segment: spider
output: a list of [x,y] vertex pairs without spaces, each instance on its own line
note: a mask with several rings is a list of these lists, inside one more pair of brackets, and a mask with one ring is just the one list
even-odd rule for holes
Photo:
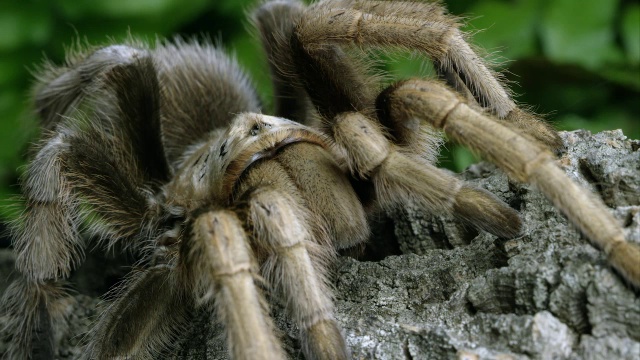
[[[276,96],[274,116],[262,114],[257,95],[238,65],[212,44],[180,41],[159,41],[153,48],[135,41],[82,51],[71,56],[66,67],[47,67],[35,90],[35,107],[44,131],[21,183],[27,209],[14,228],[15,267],[21,275],[6,292],[3,302],[13,337],[9,354],[13,358],[54,358],[54,336],[66,292],[64,281],[83,258],[83,228],[96,235],[106,249],[128,249],[139,254],[141,261],[114,293],[113,299],[88,336],[86,358],[150,358],[169,352],[195,307],[211,308],[224,327],[229,354],[236,359],[274,359],[286,357],[269,314],[265,293],[281,303],[293,323],[300,329],[301,348],[308,359],[346,359],[350,355],[334,317],[328,270],[337,250],[353,247],[369,238],[369,218],[414,200],[433,214],[450,214],[466,223],[506,239],[519,235],[522,224],[517,212],[488,192],[465,184],[449,173],[434,166],[440,130],[493,162],[518,181],[534,183],[598,247],[605,252],[611,264],[633,287],[640,287],[640,249],[626,242],[620,226],[597,197],[574,184],[555,163],[552,152],[561,150],[559,136],[538,117],[516,106],[505,86],[466,42],[457,22],[439,3],[329,0],[306,6],[294,0],[276,0],[263,4],[252,14],[269,61]],[[408,79],[382,88],[382,79],[350,48],[411,48],[433,60],[440,80]]]

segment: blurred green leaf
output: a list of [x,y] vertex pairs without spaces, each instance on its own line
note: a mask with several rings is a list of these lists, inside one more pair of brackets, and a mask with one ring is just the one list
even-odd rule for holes
[[189,1],[177,0],[102,0],[94,1],[56,0],[64,17],[71,20],[69,24],[80,30],[80,35],[93,31],[100,31],[104,34],[106,30],[111,28],[119,32],[123,29],[131,28],[132,32],[136,32],[135,28],[141,28],[141,32],[148,33],[163,34],[173,31],[175,27],[192,18],[205,9],[210,3],[206,0],[193,0]]
[[0,219],[14,219],[22,209],[11,205],[15,202],[11,199],[20,191],[16,185],[17,179],[15,169],[24,163],[21,156],[26,147],[28,140],[32,138],[35,128],[34,124],[26,120],[28,118],[24,113],[22,104],[24,100],[21,92],[17,91],[9,91],[0,93],[0,114],[2,114],[2,120],[0,123]]
[[20,154],[24,149],[26,143],[34,133],[34,125],[25,114],[23,104],[25,101],[23,92],[17,91],[7,91],[0,94],[0,113],[2,113],[2,121],[0,121],[0,164],[5,165],[12,163],[15,165]]
[[91,6],[92,12],[97,13],[95,12],[103,13],[108,16],[117,17],[130,17],[156,15],[166,14],[168,10],[175,8],[175,5],[180,4],[184,7],[192,6],[193,2],[191,1],[175,0],[138,0],[134,1],[128,0],[100,0],[96,1],[92,1]]
[[52,31],[52,24],[51,17],[46,7],[38,6],[30,3],[24,4],[16,2],[12,2],[8,4],[2,4],[2,9],[0,12],[0,51],[7,51],[32,44],[42,44],[48,39]]
[[609,130],[620,129],[627,129],[624,132],[626,136],[632,139],[640,139],[640,127],[636,126],[638,120],[632,117],[626,112],[617,108],[604,108],[592,118],[587,119],[575,114],[569,114],[558,119],[560,124],[559,130],[589,129],[593,133]]
[[601,75],[611,81],[631,88],[637,90],[635,91],[640,91],[640,66],[630,67],[616,67],[612,66],[612,67],[605,68],[600,71],[600,75]]
[[233,39],[233,45],[229,50],[236,58],[241,66],[248,74],[262,99],[265,103],[267,109],[272,103],[273,93],[267,61],[266,57],[261,51],[261,45],[257,39],[246,33]]
[[575,63],[591,69],[597,69],[606,63],[619,61],[622,57],[621,50],[615,46],[614,23],[619,0],[549,0],[543,15],[540,29],[543,47],[545,54],[555,61],[562,63]]
[[[625,47],[627,58],[632,64],[639,65],[640,63],[640,4],[628,4],[624,9],[622,15],[622,22],[621,26],[622,38]],[[640,71],[637,72],[638,76],[640,76]]]
[[15,54],[8,52],[0,52],[0,84],[5,84],[7,85],[17,83],[22,83],[28,76],[28,70],[24,61],[23,57],[19,56],[15,56]]
[[98,15],[104,17],[113,18],[151,16],[167,15],[171,11],[180,8],[190,8],[199,7],[204,2],[201,0],[190,1],[174,0],[98,0],[93,1],[81,0],[56,0],[63,14],[70,18],[77,19],[88,15],[93,16]]
[[507,2],[495,0],[478,2],[469,10],[470,16],[475,16],[469,22],[472,31],[478,31],[473,37],[474,41],[481,44],[488,51],[499,51],[501,56],[512,60],[531,55],[535,52],[536,45],[535,32],[535,22],[539,15],[539,1],[523,0]]
[[386,71],[390,72],[394,79],[404,79],[420,77],[426,78],[435,76],[435,71],[431,62],[426,59],[422,56],[423,55],[399,53],[394,56],[381,56],[381,60],[386,66]]
[[476,163],[481,160],[481,159],[472,152],[466,148],[458,145],[454,145],[456,146],[452,146],[451,151],[453,158],[453,170],[459,172],[463,171],[472,164]]

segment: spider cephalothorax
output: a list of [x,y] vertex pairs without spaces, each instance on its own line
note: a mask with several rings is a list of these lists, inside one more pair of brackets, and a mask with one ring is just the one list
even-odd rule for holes
[[[571,182],[556,165],[551,150],[560,150],[557,134],[533,115],[517,107],[502,84],[465,42],[456,22],[438,3],[329,0],[306,7],[295,1],[270,1],[255,11],[254,18],[270,62],[276,96],[275,117],[261,114],[256,95],[235,63],[208,43],[160,42],[152,48],[134,42],[85,51],[73,57],[65,67],[48,69],[36,89],[35,106],[45,131],[22,182],[27,210],[15,229],[16,268],[21,275],[3,297],[14,339],[10,354],[16,358],[53,357],[55,324],[59,321],[59,301],[66,296],[62,283],[82,257],[85,245],[79,234],[84,225],[109,247],[130,248],[141,257],[140,264],[115,293],[115,297],[88,336],[87,358],[153,357],[170,350],[193,307],[211,306],[226,330],[227,347],[234,358],[273,359],[285,356],[271,322],[262,288],[283,304],[291,321],[300,329],[302,346],[308,358],[339,359],[349,355],[334,316],[327,269],[337,249],[352,247],[369,238],[369,216],[413,201],[434,214],[450,214],[467,223],[502,237],[515,237],[522,229],[518,213],[489,193],[469,186],[433,165],[439,140],[436,127],[494,162],[516,180],[535,183],[608,257],[612,265],[634,286],[640,286],[640,251],[625,241],[620,228],[600,200]],[[352,46],[402,47],[418,51],[431,58],[442,81],[410,79],[383,88],[369,66],[342,48]]]

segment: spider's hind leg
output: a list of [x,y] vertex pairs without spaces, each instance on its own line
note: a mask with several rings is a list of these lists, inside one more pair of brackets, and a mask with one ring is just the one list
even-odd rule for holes
[[382,112],[399,121],[416,117],[438,128],[442,128],[451,138],[485,157],[505,171],[510,177],[522,182],[532,183],[586,235],[593,244],[604,252],[612,266],[621,273],[623,277],[635,287],[640,289],[640,247],[625,240],[624,230],[601,199],[572,181],[556,163],[556,159],[545,147],[508,127],[495,119],[468,106],[457,94],[438,82],[417,79],[405,81],[394,85],[382,94],[385,100],[379,102],[384,105]]
[[151,268],[132,272],[127,280],[112,292],[115,297],[95,324],[89,335],[89,343],[82,358],[89,359],[134,358],[151,358],[172,350],[179,339],[179,335],[186,330],[192,306],[192,297],[186,292],[184,272],[172,265],[163,264]]
[[34,106],[44,128],[54,130],[56,125],[88,96],[96,89],[96,80],[106,73],[115,66],[126,64],[139,57],[147,56],[147,50],[125,45],[113,45],[97,49],[84,56],[79,54],[68,60],[66,66],[56,67],[46,62],[41,73],[38,77],[38,84],[34,89]]
[[[468,44],[456,18],[447,14],[445,9],[438,3],[368,1],[328,1],[318,3],[309,8],[299,22],[292,40],[292,47],[302,47],[301,56],[320,58],[334,45],[409,49],[421,52],[432,59],[440,76],[463,94],[470,94],[484,108],[493,114],[525,132],[530,136],[556,150],[562,148],[562,143],[556,132],[543,121],[534,115],[517,107],[508,90],[499,79],[498,74],[491,70],[486,63]],[[338,73],[342,70],[327,68],[326,71]],[[346,77],[344,82],[351,81]]]
[[288,42],[295,29],[295,25],[302,15],[305,7],[299,0],[273,0],[263,4],[254,11],[252,18],[269,61],[270,70],[274,91],[274,115],[309,125],[308,116],[311,104],[302,84],[296,76],[295,64],[290,51]]
[[437,167],[411,151],[388,141],[380,124],[359,113],[342,113],[336,117],[336,122],[333,129],[336,143],[347,152],[347,162],[353,174],[360,178],[368,179],[374,184],[377,202],[384,210],[400,206],[415,199],[431,214],[450,214],[462,221],[481,229],[502,237],[511,238],[521,233],[522,222],[517,212],[492,194],[484,190],[471,187],[448,172]]
[[[36,343],[48,344],[46,352],[53,353],[55,348],[51,339],[62,313],[56,304],[65,296],[61,283],[82,260],[85,246],[80,230],[86,224],[111,247],[116,243],[139,250],[147,244],[132,241],[140,235],[153,233],[157,215],[152,196],[155,184],[167,178],[168,174],[159,138],[158,100],[159,90],[151,59],[136,51],[123,52],[137,55],[125,60],[121,57],[123,46],[100,49],[78,63],[75,67],[59,74],[41,86],[36,98],[43,106],[39,110],[44,126],[49,127],[22,179],[22,188],[26,210],[12,228],[13,244],[16,255],[16,268],[22,276],[3,296],[3,309],[9,318],[6,330],[12,338],[9,353],[12,358],[28,358],[41,348]],[[102,221],[83,222],[90,217],[81,205],[88,205]],[[102,56],[110,54],[116,57],[106,62]]]
[[[503,237],[513,237],[520,233],[521,222],[517,213],[506,204],[487,192],[469,187],[449,173],[432,165],[439,141],[431,127],[418,123],[414,125],[409,121],[400,124],[380,123],[377,117],[375,98],[379,95],[377,77],[370,76],[366,65],[347,55],[339,46],[328,41],[319,45],[307,37],[315,35],[321,38],[327,34],[320,31],[316,34],[309,24],[302,23],[291,39],[291,49],[298,73],[310,97],[325,120],[325,131],[332,135],[338,146],[345,150],[347,163],[353,175],[358,178],[369,180],[375,185],[375,199],[381,208],[388,209],[417,198],[424,207],[434,214],[452,214],[464,221]],[[419,134],[400,138],[400,134],[407,133],[406,129]],[[318,21],[328,20],[321,15],[314,19]]]
[[3,335],[11,337],[11,341],[7,341],[8,347],[6,355],[11,359],[51,359],[55,357],[54,336],[60,325],[59,320],[64,316],[65,310],[69,303],[68,295],[60,281],[35,282],[24,275],[14,281],[5,291],[0,302],[0,314],[4,324],[0,329]]

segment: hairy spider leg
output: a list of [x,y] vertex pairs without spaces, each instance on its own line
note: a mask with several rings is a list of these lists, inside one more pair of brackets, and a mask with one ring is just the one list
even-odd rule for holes
[[553,154],[543,146],[519,134],[488,115],[480,113],[468,106],[457,94],[440,83],[426,80],[409,80],[394,85],[382,94],[386,99],[379,102],[387,107],[382,111],[395,119],[413,118],[417,116],[435,127],[443,129],[451,138],[483,156],[501,168],[511,177],[520,182],[530,182],[540,189],[552,203],[568,217],[596,247],[603,250],[612,266],[629,282],[636,288],[640,288],[640,248],[625,240],[623,229],[600,198],[573,182],[559,167]]
[[301,2],[293,0],[283,0],[279,1],[270,1],[263,4],[254,11],[251,18],[268,60],[274,92],[274,104],[273,115],[293,120],[306,125],[310,125],[311,120],[309,115],[313,113],[313,107],[301,81],[296,72],[292,53],[288,45],[295,28],[295,24],[301,17],[305,8]]
[[[303,353],[312,358],[319,359],[348,359],[348,352],[341,331],[335,320],[332,293],[326,274],[330,261],[335,259],[334,251],[326,231],[321,230],[319,225],[312,226],[315,219],[302,205],[305,203],[297,192],[294,184],[290,182],[278,183],[277,188],[269,187],[260,187],[249,195],[249,206],[250,222],[257,247],[266,252],[266,258],[262,266],[263,275],[282,300],[289,315],[300,330]],[[280,172],[285,172],[280,165],[268,164],[252,176],[264,176],[278,168]]]
[[[276,1],[263,6],[258,18],[265,19],[264,12],[271,11],[275,14],[290,14],[286,19],[297,16],[295,30],[292,35],[286,26],[277,24],[264,27],[268,30],[276,30],[276,34],[271,36],[263,35],[263,42],[272,41],[266,46],[276,83],[293,79],[292,63],[301,63],[299,56],[312,56],[319,62],[323,57],[328,64],[335,63],[337,50],[331,48],[337,45],[357,46],[364,49],[374,47],[385,49],[391,48],[422,52],[434,61],[439,75],[463,94],[469,94],[487,110],[525,132],[530,136],[558,151],[562,148],[562,143],[556,132],[546,123],[536,116],[517,107],[508,90],[499,80],[499,75],[488,67],[483,59],[477,55],[466,41],[464,33],[459,30],[460,24],[459,19],[446,13],[445,9],[438,3],[419,3],[366,1],[333,1],[319,2],[300,12],[297,1]],[[325,72],[333,72],[347,84],[352,84],[352,80],[359,80],[358,84],[369,85],[377,81],[373,77],[356,79],[361,73],[326,67]],[[359,95],[368,98],[367,88],[353,85],[352,96],[342,101],[354,100]],[[294,48],[293,60],[283,55],[285,46]],[[366,64],[366,60],[351,58],[350,63]],[[303,104],[304,98],[297,94],[295,104]],[[295,47],[304,47],[304,52],[296,51]],[[354,102],[357,111],[363,112]],[[287,24],[293,20],[284,20]],[[313,103],[318,106],[316,99]],[[374,90],[375,86],[368,89]]]
[[208,302],[213,304],[217,319],[224,325],[228,348],[234,359],[286,359],[285,354],[274,332],[274,327],[263,296],[256,283],[258,266],[249,244],[242,222],[235,213],[229,210],[212,210],[198,216],[193,223],[192,234],[184,243],[181,253],[185,259],[185,264],[191,268],[190,273],[198,295],[197,302],[202,303]]
[[192,315],[189,310],[193,308],[193,296],[188,291],[187,273],[183,264],[176,266],[175,261],[170,265],[164,264],[143,269],[136,269],[129,274],[125,280],[106,296],[111,300],[86,337],[88,343],[83,352],[83,359],[144,358],[152,358],[179,341],[179,335],[188,330],[189,321]]
[[[168,178],[168,170],[159,141],[158,97],[159,89],[152,62],[144,51],[124,46],[115,46],[101,49],[68,65],[62,73],[52,73],[42,77],[50,81],[40,86],[36,99],[43,126],[49,127],[22,179],[22,186],[26,210],[12,228],[16,258],[16,267],[22,276],[21,283],[9,288],[3,299],[9,318],[8,325],[16,340],[10,343],[9,355],[22,359],[42,349],[36,342],[52,344],[53,329],[63,316],[59,303],[65,299],[62,282],[83,259],[85,245],[80,234],[80,227],[87,217],[79,208],[81,204],[90,205],[93,212],[110,224],[92,220],[87,223],[91,231],[101,237],[108,247],[119,246],[141,249],[146,243],[135,244],[131,238],[145,235],[154,220],[152,193],[153,183]],[[144,91],[129,91],[131,82],[140,84]],[[141,163],[147,164],[153,168],[140,168]],[[50,345],[46,353],[54,353]],[[19,303],[11,299],[25,299]]]
[[[367,179],[376,185],[376,199],[382,209],[400,206],[405,202],[417,198],[432,214],[452,213],[465,221],[502,236],[513,237],[520,232],[521,222],[516,212],[487,192],[469,188],[449,174],[428,163],[436,158],[434,145],[440,143],[434,132],[419,130],[422,135],[410,141],[405,141],[406,148],[391,143],[386,129],[376,122],[375,100],[378,94],[378,77],[369,75],[367,64],[347,55],[337,44],[349,42],[354,38],[344,39],[344,32],[340,36],[319,29],[329,21],[339,21],[316,8],[321,14],[316,16],[313,11],[309,11],[298,21],[298,25],[288,40],[288,44],[270,45],[278,52],[283,52],[286,46],[290,47],[292,64],[285,64],[288,72],[296,73],[306,92],[323,118],[322,126],[326,132],[332,135],[338,146],[344,150],[348,167],[356,178]],[[281,14],[288,6],[293,14],[298,11],[296,2],[277,2],[272,5],[263,6],[261,12],[273,11]],[[489,206],[490,211],[462,211],[480,208],[466,206],[472,198],[477,198],[481,204]],[[257,19],[270,18],[263,13]],[[337,12],[339,18],[345,12]],[[271,28],[280,28],[271,24]],[[411,149],[421,154],[412,153]]]
[[235,115],[244,112],[260,112],[260,102],[251,81],[241,69],[236,61],[222,50],[207,42],[199,43],[195,41],[188,42],[177,38],[170,41],[158,41],[153,52],[154,61],[158,72],[157,76],[162,86],[161,98],[162,106],[160,117],[162,126],[162,138],[167,158],[176,172],[189,148],[207,140],[210,132],[227,127]]

